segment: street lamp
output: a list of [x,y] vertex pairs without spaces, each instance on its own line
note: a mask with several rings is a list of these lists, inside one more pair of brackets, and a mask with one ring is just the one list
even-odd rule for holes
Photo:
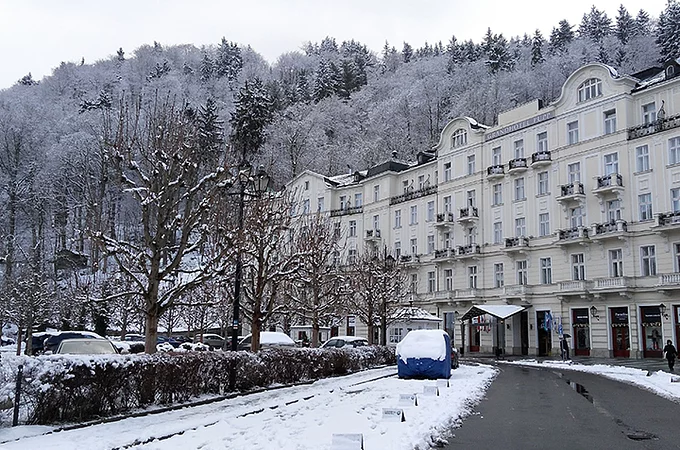
[[387,345],[387,309],[388,295],[387,278],[392,274],[396,261],[392,255],[387,253],[387,247],[384,247],[384,256],[383,261],[384,265],[383,282],[383,296],[382,296],[380,324],[381,332],[381,345]]
[[659,305],[660,312],[663,317],[663,318],[668,319],[669,317],[669,316],[666,312],[667,308],[665,304],[664,305],[663,303]]

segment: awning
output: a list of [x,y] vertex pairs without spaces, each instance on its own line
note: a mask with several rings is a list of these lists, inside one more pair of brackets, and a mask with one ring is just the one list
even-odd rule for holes
[[474,305],[458,320],[465,321],[481,315],[488,314],[499,319],[504,320],[516,314],[525,310],[526,306],[510,305]]

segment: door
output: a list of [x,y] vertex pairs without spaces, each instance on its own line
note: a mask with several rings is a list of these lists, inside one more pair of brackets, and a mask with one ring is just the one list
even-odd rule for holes
[[630,357],[630,338],[628,316],[628,307],[618,307],[616,308],[611,308],[610,311],[612,337],[613,357]]
[[522,311],[520,314],[520,329],[521,355],[528,355],[529,345],[528,320],[528,312]]
[[552,327],[552,319],[549,311],[537,311],[538,344],[538,356],[550,356],[552,347],[551,335]]
[[572,342],[572,347],[574,350],[574,354],[578,356],[590,356],[590,340],[589,317],[589,310],[586,308],[579,308],[572,311],[573,336],[574,342]]
[[470,319],[470,352],[480,352],[481,336],[481,324],[478,322],[481,322],[481,316],[473,319],[477,320]]
[[661,312],[659,306],[647,306],[645,307],[640,307],[640,312],[641,320],[643,357],[648,358],[661,358],[663,354],[662,350],[663,348],[661,320]]
[[680,348],[680,306],[674,306],[674,314],[673,318],[674,318],[676,334],[675,333],[676,339],[676,349]]

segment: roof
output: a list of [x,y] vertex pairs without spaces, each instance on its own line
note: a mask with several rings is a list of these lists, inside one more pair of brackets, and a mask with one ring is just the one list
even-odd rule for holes
[[404,307],[397,310],[394,314],[393,319],[397,320],[406,321],[415,321],[436,322],[440,322],[443,320],[438,317],[431,314],[425,310],[419,307]]
[[462,321],[485,314],[489,314],[499,319],[504,320],[526,309],[524,306],[512,305],[474,305],[459,319]]

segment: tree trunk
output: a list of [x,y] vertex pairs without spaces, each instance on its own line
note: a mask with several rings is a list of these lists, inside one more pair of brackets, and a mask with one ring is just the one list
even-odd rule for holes
[[319,345],[319,332],[320,328],[318,311],[314,310],[312,317],[312,332],[311,347],[316,349]]
[[156,353],[156,349],[158,329],[159,313],[157,305],[147,305],[145,325],[146,323],[145,340],[145,353],[149,354]]
[[258,352],[260,348],[261,317],[260,306],[261,305],[257,305],[253,312],[253,319],[251,325],[251,351]]
[[368,334],[368,341],[370,345],[374,345],[375,344],[374,339],[374,330],[375,326],[369,321],[369,324],[367,324]]

